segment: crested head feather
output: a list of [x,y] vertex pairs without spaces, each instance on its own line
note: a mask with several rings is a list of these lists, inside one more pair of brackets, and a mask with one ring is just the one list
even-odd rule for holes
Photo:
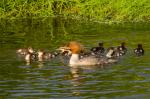
[[83,52],[83,44],[82,46],[79,42],[75,41],[71,41],[70,43],[69,41],[68,47],[71,49],[72,53],[76,54],[81,52],[82,50]]

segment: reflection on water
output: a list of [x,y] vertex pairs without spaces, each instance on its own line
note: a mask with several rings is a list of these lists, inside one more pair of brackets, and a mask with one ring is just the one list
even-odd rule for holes
[[[150,61],[150,51],[149,53],[150,46],[149,41],[150,37],[150,33],[149,24],[140,24],[142,23],[134,24],[116,24],[112,25],[106,24],[101,24],[93,22],[86,22],[78,20],[58,18],[51,18],[49,19],[21,19],[15,20],[11,22],[6,20],[2,20],[0,26],[1,33],[0,38],[0,98],[25,98],[36,99],[43,98],[41,99],[58,98],[110,98],[127,99],[140,98],[149,99],[150,88]],[[77,40],[83,43],[87,49],[89,49],[94,46],[96,46],[99,41],[103,41],[106,48],[110,46],[116,46],[120,44],[120,42],[124,41],[127,43],[128,51],[127,55],[121,59],[117,64],[106,66],[79,67],[74,68],[67,65],[68,61],[68,57],[64,59],[65,58],[58,57],[48,61],[40,62],[34,61],[29,64],[26,64],[22,57],[18,57],[15,52],[17,48],[23,48],[31,46],[37,50],[40,48],[52,52],[58,47],[63,45],[70,40]],[[142,43],[144,47],[145,51],[145,55],[141,57],[136,57],[133,53],[133,48],[135,48],[137,43]]]

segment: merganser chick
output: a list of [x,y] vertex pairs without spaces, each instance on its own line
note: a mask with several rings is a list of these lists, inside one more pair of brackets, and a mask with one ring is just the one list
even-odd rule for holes
[[106,57],[109,58],[114,58],[116,56],[115,53],[115,48],[113,47],[111,47],[107,49],[107,52]]
[[65,47],[61,47],[58,49],[57,50],[61,51],[60,54],[64,56],[70,56],[72,53],[70,49],[71,48]]
[[140,56],[144,55],[144,50],[142,46],[142,44],[139,44],[137,45],[138,47],[134,49],[134,53],[138,56]]
[[44,58],[45,52],[43,50],[39,50],[38,49],[37,54],[38,61],[43,61],[45,57]]
[[80,43],[75,41],[71,41],[68,45],[68,46],[63,48],[68,49],[70,49],[72,53],[71,57],[70,58],[69,63],[71,66],[78,65],[94,65],[107,64],[111,62],[112,63],[113,62],[117,62],[115,61],[109,61],[105,58],[97,58],[94,56],[89,56],[81,59],[79,58],[79,54],[82,48],[80,47],[82,47]]
[[20,54],[21,55],[25,55],[29,53],[27,52],[34,53],[35,52],[32,47],[28,47],[27,49],[25,48],[21,48],[16,51],[16,53]]
[[127,43],[123,42],[122,41],[121,46],[118,46],[117,49],[119,53],[119,56],[122,56],[126,54],[127,50],[127,47],[126,49],[125,44]]
[[118,49],[118,48],[115,47],[111,47],[107,49],[106,57],[110,59],[111,58],[117,58],[123,55],[122,54]]
[[31,63],[32,59],[32,54],[29,52],[27,52],[25,56],[25,60],[28,65]]
[[91,49],[92,53],[92,54],[96,55],[100,55],[104,54],[105,50],[103,46],[103,42],[100,42],[98,47],[94,47]]
[[53,53],[45,52],[42,50],[38,50],[37,54],[38,60],[38,61],[42,61],[46,60],[51,59],[59,55],[59,53],[55,52]]

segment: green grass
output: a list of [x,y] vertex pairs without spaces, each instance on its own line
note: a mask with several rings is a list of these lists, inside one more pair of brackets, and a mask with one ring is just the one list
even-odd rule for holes
[[141,21],[150,21],[150,0],[1,0],[0,3],[0,17],[1,19],[5,18],[6,19],[23,18],[32,17],[36,18],[43,17],[60,16],[76,18],[87,19],[102,21],[116,21],[120,22],[125,21],[136,21],[134,22]]

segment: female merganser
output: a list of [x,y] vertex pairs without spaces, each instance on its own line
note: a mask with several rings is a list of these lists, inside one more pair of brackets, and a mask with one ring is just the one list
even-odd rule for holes
[[144,55],[144,50],[142,46],[142,44],[138,44],[138,46],[135,50],[134,48],[134,52],[137,56],[141,56]]
[[91,48],[92,54],[97,55],[103,55],[105,51],[104,47],[103,46],[103,42],[100,42],[98,47],[93,47],[92,50]]
[[[80,43],[75,41],[71,41],[68,45],[69,46],[63,47],[63,49],[70,49],[72,53],[71,57],[70,58],[69,63],[71,66],[78,65],[95,65],[106,64],[115,62],[118,60],[108,60],[105,58],[97,58],[94,56],[89,56],[81,59],[79,58],[79,54],[82,49],[82,47]],[[61,48],[60,51],[62,48],[62,46]]]
[[125,46],[125,42],[122,42],[120,47],[119,45],[117,48],[117,49],[119,53],[119,56],[122,56],[126,54],[127,50],[127,48]]

